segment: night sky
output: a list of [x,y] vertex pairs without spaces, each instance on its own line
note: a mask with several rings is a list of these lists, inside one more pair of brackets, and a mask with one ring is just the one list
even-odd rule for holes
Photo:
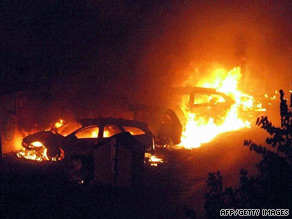
[[[125,62],[134,60],[126,50],[129,49],[132,36],[139,26],[143,26],[142,21],[134,19],[141,10],[130,3],[118,6],[105,2],[97,3],[85,1],[6,1],[4,4],[4,12],[2,16],[1,28],[2,32],[1,42],[2,52],[1,78],[2,84],[16,89],[20,87],[36,83],[44,83],[61,80],[80,74],[84,75],[85,79],[93,75],[98,75],[98,79],[105,80],[111,74],[116,74],[115,65],[119,64],[119,59],[123,58]],[[138,45],[135,51],[139,52]],[[142,13],[139,17],[144,17]]]
[[115,1],[103,0],[73,1],[38,1],[34,0],[22,1],[4,0],[1,7],[1,36],[0,40],[1,50],[0,70],[1,84],[1,94],[6,94],[21,90],[49,91],[53,100],[75,110],[83,109],[90,102],[95,108],[103,101],[117,104],[128,102],[161,102],[161,96],[168,92],[170,86],[179,85],[188,78],[190,69],[195,68],[200,70],[200,74],[206,74],[209,65],[215,63],[228,69],[238,65],[243,57],[249,62],[266,72],[273,88],[289,87],[292,68],[292,5],[290,1],[241,1],[191,1],[119,0]]

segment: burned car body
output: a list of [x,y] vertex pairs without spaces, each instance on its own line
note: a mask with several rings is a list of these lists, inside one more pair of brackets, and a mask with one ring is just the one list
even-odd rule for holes
[[109,138],[117,134],[127,132],[134,136],[141,144],[145,146],[147,152],[154,150],[154,144],[153,135],[145,123],[137,121],[113,118],[97,118],[93,119],[89,118],[87,119],[83,119],[78,121],[79,126],[76,130],[65,136],[58,133],[58,130],[53,131],[43,131],[28,136],[23,139],[22,146],[27,150],[47,150],[47,155],[46,160],[60,160],[69,156],[90,156],[93,154],[94,146],[104,139]]
[[163,146],[175,144],[179,144],[181,140],[182,129],[182,125],[174,110],[166,107],[140,104],[133,105],[128,105],[130,111],[133,112],[134,118],[135,120],[142,121],[148,124],[151,131],[154,135],[156,139],[155,143],[158,146]]
[[64,143],[65,137],[61,135],[54,133],[50,131],[42,131],[29,135],[23,139],[22,144],[22,145],[25,150],[25,152],[18,152],[17,155],[19,158],[26,157],[29,159],[37,160],[39,161],[46,160],[50,160],[55,161],[63,159],[64,153],[62,146]]
[[222,92],[217,91],[217,90],[212,88],[196,87],[177,87],[172,89],[175,97],[179,98],[183,98],[185,106],[187,111],[194,113],[199,117],[205,118],[207,119],[213,117],[215,123],[220,123],[225,116],[228,111],[235,102],[231,97]]

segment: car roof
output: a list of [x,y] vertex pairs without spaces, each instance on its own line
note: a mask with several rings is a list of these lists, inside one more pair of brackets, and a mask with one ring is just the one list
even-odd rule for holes
[[236,102],[231,97],[224,93],[216,90],[217,89],[212,88],[198,87],[174,87],[174,92],[178,95],[189,95],[204,94],[209,95],[216,94],[221,96],[228,102],[232,104]]
[[210,94],[218,92],[216,91],[217,90],[213,88],[197,87],[173,87],[172,90],[173,90],[175,94],[179,95],[183,95],[197,93],[203,93]]
[[83,126],[96,125],[102,126],[109,125],[127,126],[131,126],[140,128],[144,130],[150,131],[147,124],[143,122],[134,120],[123,119],[119,118],[84,118],[86,119],[81,119],[77,121]]

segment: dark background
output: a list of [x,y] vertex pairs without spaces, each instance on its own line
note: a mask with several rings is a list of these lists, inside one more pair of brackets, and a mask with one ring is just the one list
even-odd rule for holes
[[[2,96],[20,91],[29,91],[31,96],[27,96],[28,102],[35,109],[23,111],[29,116],[49,123],[71,113],[75,116],[97,116],[96,111],[100,111],[100,115],[131,102],[139,102],[155,104],[166,102],[170,86],[180,86],[189,77],[191,72],[198,72],[198,79],[204,76],[213,65],[221,66],[228,70],[238,65],[245,59],[247,63],[257,67],[259,75],[263,70],[267,75],[269,92],[280,89],[287,90],[291,88],[292,50],[292,3],[288,0],[274,0],[252,1],[237,0],[229,1],[191,1],[183,0],[163,1],[147,0],[85,1],[3,0],[0,5],[0,79],[0,92]],[[45,218],[48,211],[41,207],[50,207],[51,216],[63,215],[85,217],[107,214],[119,215],[123,206],[136,205],[136,212],[145,217],[149,215],[144,209],[154,209],[153,217],[162,215],[164,210],[169,214],[176,210],[165,200],[171,202],[172,192],[180,191],[172,179],[180,179],[181,173],[189,177],[195,176],[194,198],[189,201],[198,213],[202,211],[207,173],[219,169],[225,174],[227,183],[237,181],[238,169],[253,166],[258,157],[250,156],[249,149],[233,145],[241,145],[243,139],[249,138],[264,142],[258,132],[237,132],[233,140],[230,136],[218,137],[222,144],[216,142],[191,153],[182,151],[174,169],[183,170],[176,173],[171,169],[162,176],[158,174],[164,181],[153,177],[154,184],[161,182],[152,192],[158,196],[163,195],[158,205],[152,202],[152,193],[146,194],[150,201],[142,194],[140,203],[126,191],[128,202],[111,195],[99,196],[100,192],[85,191],[71,185],[66,187],[62,180],[53,191],[50,179],[45,167],[42,175],[38,173],[40,166],[36,166],[37,175],[32,168],[32,175],[37,177],[32,180],[27,166],[16,166],[16,175],[22,173],[17,177],[3,174],[4,204],[0,207],[6,210],[5,216],[10,218],[31,216],[32,212]],[[106,200],[107,211],[96,207],[95,197],[100,197],[96,202],[102,204]],[[56,180],[66,178],[63,174],[56,179],[54,173],[51,178]],[[79,208],[88,209],[83,216]],[[117,207],[119,211],[112,211],[112,206]],[[174,205],[183,203],[173,201]],[[92,201],[88,207],[87,201]],[[179,209],[184,213],[186,209]],[[167,185],[161,185],[166,181]]]
[[291,75],[292,42],[292,4],[289,0],[241,1],[189,1],[119,0],[115,1],[103,0],[73,1],[60,0],[48,1],[42,0],[16,1],[4,0],[1,5],[0,26],[1,31],[0,46],[1,51],[0,68],[0,94],[7,94],[20,90],[32,90],[36,93],[46,92],[37,98],[48,102],[54,112],[71,111],[76,115],[87,109],[96,109],[102,106],[122,105],[129,102],[160,103],[166,100],[170,86],[180,86],[196,69],[199,75],[207,74],[210,66],[216,64],[228,70],[240,64],[243,60],[259,69],[256,74],[261,74],[261,69],[268,77],[268,87],[272,91],[281,88],[290,88],[290,81],[284,78]]

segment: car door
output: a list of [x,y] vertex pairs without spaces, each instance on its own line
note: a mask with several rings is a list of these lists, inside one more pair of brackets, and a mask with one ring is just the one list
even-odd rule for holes
[[104,126],[103,134],[103,138],[108,138],[120,133],[124,132],[128,132],[135,137],[136,140],[140,142],[140,144],[145,146],[145,148],[150,150],[152,149],[153,141],[152,135],[145,131],[140,128],[134,126],[126,125],[122,126],[124,125],[118,124],[120,125],[108,125]]
[[109,138],[113,136],[122,132],[123,131],[119,126],[110,124],[109,125],[105,125],[103,129],[103,133],[102,138]]
[[84,156],[89,156],[93,155],[94,145],[98,143],[101,139],[100,138],[100,134],[101,130],[99,126],[95,125],[84,127],[83,127],[77,130],[73,133],[70,136],[68,142],[68,146],[70,153],[71,156],[79,155]]
[[146,151],[151,151],[153,148],[153,136],[149,133],[145,131],[138,127],[126,125],[122,127],[125,132],[128,132],[135,137],[136,140],[140,142],[139,143],[145,147]]

